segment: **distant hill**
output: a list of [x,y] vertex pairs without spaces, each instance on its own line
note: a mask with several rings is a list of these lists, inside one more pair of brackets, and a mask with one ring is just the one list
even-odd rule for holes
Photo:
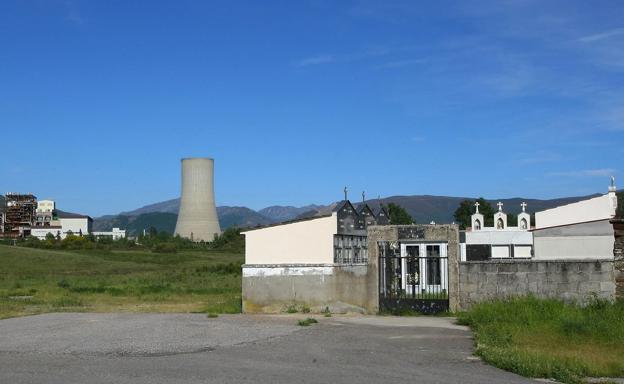
[[[150,212],[142,209],[141,209],[117,215],[107,215],[94,219],[93,227],[95,231],[109,231],[114,227],[122,228],[127,230],[129,235],[136,235],[153,226],[159,231],[164,231],[170,233],[174,232],[177,219],[177,213],[163,212]],[[245,207],[233,207],[224,206],[216,208],[219,219],[221,229],[226,229],[233,226],[244,227],[251,227],[275,223],[270,219],[265,217],[257,212]],[[136,211],[139,211],[143,213],[134,214]],[[151,206],[159,206],[159,204],[154,204]]]
[[[301,207],[285,206],[272,206],[256,211],[246,207],[233,207],[223,206],[217,208],[221,228],[226,229],[233,226],[243,227],[251,227],[270,224],[298,218],[310,217],[331,212],[336,203],[325,205],[309,205]],[[132,233],[154,226],[158,229],[173,233],[175,226],[179,205],[179,199],[173,199],[141,207],[133,211],[123,212],[118,215],[109,215],[96,218],[94,222],[94,230],[109,230],[113,227],[127,228]],[[393,196],[380,199],[383,204],[395,203],[404,207],[417,223],[428,223],[432,221],[439,223],[450,223],[454,221],[453,214],[462,200],[467,199],[474,200],[474,197],[457,197],[422,195],[412,196]],[[527,210],[531,213],[563,205],[598,196],[601,194],[595,194],[586,196],[569,197],[545,200],[522,198],[501,199],[506,213],[517,213],[521,211],[520,203],[524,201],[528,204]],[[378,209],[380,200],[375,199],[366,201],[374,210]],[[497,199],[488,200],[496,210]]]
[[[378,199],[365,201],[375,212],[379,207],[379,201],[385,205],[392,203],[398,204],[407,210],[407,211],[417,223],[427,223],[434,221],[437,223],[450,223],[454,221],[453,213],[464,199],[473,200],[477,198],[471,197],[454,197],[422,195],[414,196],[393,196],[377,200]],[[520,205],[523,201],[528,204],[527,211],[531,213],[544,210],[590,198],[600,196],[600,194],[594,194],[592,195],[552,199],[546,200],[517,198],[486,200],[497,210],[496,204],[500,201],[504,204],[503,208],[505,212],[517,214],[521,211]],[[306,212],[298,216],[298,218],[312,217],[330,212],[336,203],[326,206],[321,206],[314,210]]]
[[279,222],[291,220],[306,212],[320,209],[323,206],[313,205],[302,206],[304,207],[282,206],[272,206],[259,210],[258,213],[276,222]]
[[117,216],[110,215],[94,219],[93,227],[95,231],[108,231],[115,227],[126,229],[128,234],[132,236],[140,234],[144,229],[147,230],[153,226],[159,231],[164,231],[170,233],[174,232],[177,219],[177,214],[162,212],[150,212],[137,215],[138,216],[116,215]]
[[248,227],[254,227],[260,225],[265,225],[274,223],[275,221],[253,210],[246,207],[233,207],[224,206],[220,207],[217,207],[217,211],[221,228],[224,229],[235,226],[243,228]]
[[118,215],[135,216],[146,213],[156,212],[160,212],[178,214],[179,210],[180,198],[165,201],[144,206],[140,208],[136,209],[132,211],[122,212]]

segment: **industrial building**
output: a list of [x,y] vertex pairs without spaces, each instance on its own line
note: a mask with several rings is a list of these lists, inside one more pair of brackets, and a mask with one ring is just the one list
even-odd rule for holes
[[214,160],[210,158],[186,158],[181,160],[182,170],[181,182],[182,186],[180,205],[175,231],[174,233],[197,242],[202,241],[208,242],[213,241],[215,237],[221,233],[215,202],[214,189]]
[[109,238],[113,240],[118,240],[122,238],[126,238],[126,230],[115,227],[110,231],[102,231],[92,232],[92,235],[99,239],[104,238]]
[[4,199],[3,226],[2,236],[8,238],[14,238],[30,236],[32,226],[35,221],[37,202],[36,197],[32,194],[23,194],[10,192],[5,194]]
[[43,240],[50,234],[56,238],[64,239],[68,234],[85,235],[92,232],[93,220],[90,216],[57,210],[55,200],[38,200],[33,194],[7,193],[4,197],[4,203],[0,213],[0,220],[1,224],[0,237],[7,238],[22,238],[33,236]]

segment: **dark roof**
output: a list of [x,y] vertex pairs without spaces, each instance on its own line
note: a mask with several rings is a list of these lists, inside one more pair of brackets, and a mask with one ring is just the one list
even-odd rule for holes
[[337,203],[335,207],[333,208],[332,212],[337,212],[341,210],[345,205],[347,205],[351,206],[352,209],[357,212],[357,211],[354,206],[353,206],[349,200],[344,200],[342,201]]
[[292,220],[261,226],[256,227],[247,229],[240,232],[243,233],[261,229],[285,225],[301,222],[315,220],[315,219],[324,218],[332,216],[333,213],[329,213],[331,214],[326,214],[322,215],[307,217],[299,219]]
[[376,213],[375,216],[379,216],[379,214],[383,211],[385,215],[385,216],[389,216],[389,215],[385,207],[386,206],[384,206],[380,204],[380,207]]
[[368,204],[364,203],[360,203],[357,208],[357,212],[361,215],[364,210],[368,210],[371,215],[375,216],[375,214]]
[[86,218],[90,220],[92,220],[93,219],[89,216],[75,213],[67,212],[59,210],[56,210],[58,219],[59,218]]

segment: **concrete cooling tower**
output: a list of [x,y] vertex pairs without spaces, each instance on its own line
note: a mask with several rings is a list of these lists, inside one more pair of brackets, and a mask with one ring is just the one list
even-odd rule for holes
[[182,189],[179,212],[175,230],[175,234],[196,241],[212,241],[215,235],[221,233],[215,204],[213,176],[214,174],[214,160],[210,158],[188,158],[182,160]]

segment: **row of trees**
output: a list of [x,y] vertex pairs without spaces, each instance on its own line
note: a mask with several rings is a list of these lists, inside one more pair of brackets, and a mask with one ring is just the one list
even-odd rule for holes
[[92,249],[107,250],[116,249],[120,250],[129,249],[140,249],[151,250],[155,252],[175,253],[179,250],[204,249],[209,250],[219,250],[235,252],[244,252],[244,239],[239,228],[229,228],[211,242],[194,242],[188,239],[162,231],[158,231],[153,227],[144,235],[139,235],[135,241],[124,238],[114,240],[110,237],[96,237],[91,234],[85,235],[75,235],[70,233],[63,239],[49,233],[44,240],[40,240],[36,237],[29,237],[19,241],[17,245],[36,248],[57,249],[88,250]]

